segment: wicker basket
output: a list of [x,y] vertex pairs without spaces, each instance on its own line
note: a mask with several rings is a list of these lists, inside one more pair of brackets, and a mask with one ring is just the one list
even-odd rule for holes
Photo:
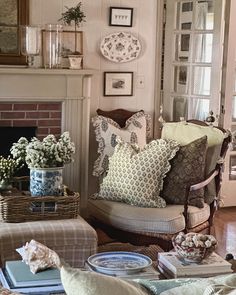
[[51,196],[33,197],[23,192],[17,192],[10,195],[0,196],[0,220],[4,222],[20,222],[42,220],[61,219],[65,219],[76,218],[79,213],[79,194],[70,192],[65,196]]

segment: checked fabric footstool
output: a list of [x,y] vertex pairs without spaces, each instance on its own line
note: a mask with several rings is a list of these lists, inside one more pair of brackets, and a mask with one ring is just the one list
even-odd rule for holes
[[23,246],[32,239],[44,244],[48,247],[57,252],[57,254],[73,267],[83,267],[85,262],[89,256],[96,253],[97,249],[97,236],[96,231],[81,217],[79,215],[77,219],[46,220],[28,222],[14,223],[6,223],[0,222],[0,265],[2,268],[7,260],[17,260],[21,259],[20,255],[15,250],[15,249]]

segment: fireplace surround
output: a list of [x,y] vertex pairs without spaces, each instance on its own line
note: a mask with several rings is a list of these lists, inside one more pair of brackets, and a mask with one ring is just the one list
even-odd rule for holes
[[72,139],[75,143],[76,147],[76,152],[74,158],[74,162],[65,167],[64,178],[65,182],[72,190],[80,192],[81,196],[81,213],[85,212],[87,203],[88,185],[88,161],[89,139],[90,106],[91,86],[91,80],[94,70],[45,69],[15,68],[0,68],[0,126],[16,126],[20,127],[29,126],[37,126],[36,135],[42,138],[50,133],[57,135],[64,131],[69,131]]

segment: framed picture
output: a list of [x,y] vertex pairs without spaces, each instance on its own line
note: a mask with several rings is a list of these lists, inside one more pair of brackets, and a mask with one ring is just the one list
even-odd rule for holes
[[76,52],[81,54],[82,56],[83,54],[83,32],[81,31],[63,31],[62,36],[62,57],[68,57],[68,55],[71,55],[75,53]]
[[110,7],[110,11],[109,24],[111,26],[117,26],[128,27],[132,27],[133,15],[133,8],[121,7]]
[[104,72],[104,96],[132,96],[133,94],[133,72]]

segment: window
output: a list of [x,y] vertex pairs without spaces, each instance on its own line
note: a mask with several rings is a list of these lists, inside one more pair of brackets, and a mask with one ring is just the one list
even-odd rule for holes
[[20,25],[28,24],[28,17],[29,11],[28,0],[0,0],[0,8],[1,6],[0,13],[0,64],[8,65],[6,64],[15,65],[26,64],[26,58],[20,54],[20,33],[19,31]]

